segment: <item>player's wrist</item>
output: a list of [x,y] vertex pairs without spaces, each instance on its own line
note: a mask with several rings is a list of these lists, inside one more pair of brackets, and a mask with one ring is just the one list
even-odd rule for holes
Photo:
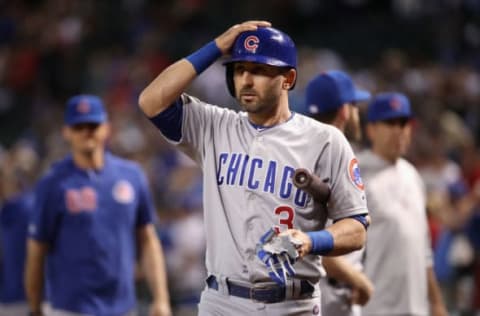
[[329,231],[325,230],[315,231],[305,233],[311,238],[311,249],[310,253],[318,255],[326,255],[333,250],[334,246],[334,242],[333,235]]
[[193,66],[197,74],[201,73],[212,64],[220,57],[222,56],[222,53],[215,41],[211,41],[201,48],[195,52],[186,57],[186,58]]

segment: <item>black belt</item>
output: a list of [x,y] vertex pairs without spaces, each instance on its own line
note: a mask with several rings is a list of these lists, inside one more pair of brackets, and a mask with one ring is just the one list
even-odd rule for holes
[[[227,280],[228,294],[230,295],[250,299],[260,302],[267,303],[275,303],[284,301],[286,297],[286,290],[285,286],[270,285],[262,287],[258,286],[249,287],[233,283]],[[315,289],[308,281],[302,280],[300,282],[300,291],[299,298],[311,297]],[[215,276],[211,275],[206,280],[208,287],[218,291],[219,286]]]

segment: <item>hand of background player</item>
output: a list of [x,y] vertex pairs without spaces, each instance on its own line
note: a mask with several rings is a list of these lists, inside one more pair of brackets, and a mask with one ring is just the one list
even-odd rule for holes
[[270,278],[280,285],[285,285],[287,278],[295,275],[295,271],[293,265],[299,257],[298,248],[301,247],[301,242],[297,240],[288,234],[280,235],[277,234],[274,228],[271,228],[261,237],[256,249],[258,258],[266,265]]
[[363,306],[368,302],[374,290],[374,286],[364,273],[358,272],[355,277],[353,284],[351,284],[352,289],[351,304],[357,304]]
[[433,316],[448,316],[449,314],[447,310],[444,305],[445,304],[430,304],[430,315]]
[[149,316],[171,316],[173,315],[171,311],[170,305],[160,302],[153,302],[149,310]]
[[247,31],[251,31],[256,30],[258,26],[267,27],[271,26],[271,22],[265,21],[251,20],[253,21],[247,21],[240,24],[237,24],[231,27],[226,31],[215,39],[216,45],[224,55],[229,53],[231,48],[237,37],[240,33]]

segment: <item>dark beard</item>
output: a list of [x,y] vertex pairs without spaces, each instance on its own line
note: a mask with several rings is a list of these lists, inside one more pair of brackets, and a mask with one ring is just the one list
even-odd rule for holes
[[276,107],[279,102],[280,98],[280,95],[276,95],[271,91],[266,91],[265,96],[265,97],[257,100],[259,101],[255,104],[244,104],[239,100],[237,100],[239,104],[242,109],[243,110],[249,113],[255,114],[266,113],[273,111]]

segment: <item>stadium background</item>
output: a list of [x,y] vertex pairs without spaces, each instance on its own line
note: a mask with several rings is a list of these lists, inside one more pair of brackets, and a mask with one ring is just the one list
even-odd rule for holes
[[[453,315],[473,315],[480,312],[480,159],[478,151],[480,143],[480,0],[345,0],[341,1],[293,0],[236,1],[202,0],[159,1],[137,0],[40,0],[34,1],[0,0],[0,203],[10,195],[30,187],[50,163],[64,154],[67,148],[61,138],[62,113],[65,100],[73,94],[84,92],[101,95],[110,110],[114,133],[109,146],[112,151],[140,162],[149,175],[160,220],[159,233],[165,246],[173,304],[182,309],[176,313],[187,315],[193,308],[203,284],[203,237],[201,213],[201,173],[190,160],[180,155],[164,142],[137,109],[137,97],[142,88],[167,65],[197,49],[235,23],[250,19],[266,19],[292,36],[299,50],[299,80],[291,96],[292,107],[300,110],[306,81],[320,71],[337,68],[350,72],[358,85],[373,92],[397,90],[405,93],[411,98],[416,115],[414,143],[408,157],[419,169],[425,181],[429,196],[428,208],[438,276]],[[188,91],[213,103],[236,107],[234,100],[227,94],[222,63],[216,63],[195,81]],[[139,296],[143,302],[148,302],[148,294],[139,280]]]

